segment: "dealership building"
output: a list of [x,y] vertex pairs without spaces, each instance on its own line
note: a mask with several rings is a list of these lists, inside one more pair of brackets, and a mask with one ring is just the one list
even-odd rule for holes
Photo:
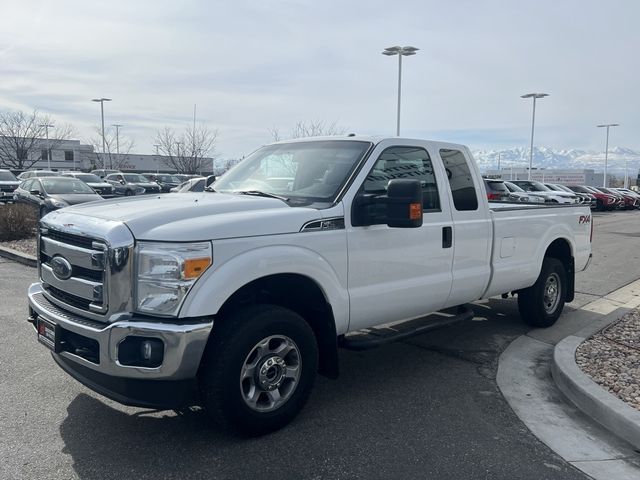
[[[124,153],[108,153],[104,155],[104,166],[102,161],[103,155],[95,151],[92,145],[84,144],[77,140],[57,140],[52,148],[48,150],[49,142],[44,139],[39,139],[37,145],[28,152],[18,154],[25,155],[27,166],[34,162],[29,169],[34,170],[50,169],[57,171],[77,170],[88,171],[98,168],[111,168],[132,172],[172,172],[176,170],[166,165],[163,155],[156,155]],[[212,158],[202,158],[203,170],[197,173],[210,174],[214,166]],[[0,159],[0,168],[7,168],[6,164]],[[46,159],[48,151],[50,151],[50,158]]]

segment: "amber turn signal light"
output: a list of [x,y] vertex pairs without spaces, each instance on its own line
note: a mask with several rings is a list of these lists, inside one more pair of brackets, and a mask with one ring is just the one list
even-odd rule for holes
[[421,218],[422,216],[422,205],[419,203],[411,203],[409,206],[409,216],[410,220],[417,220]]
[[183,275],[185,279],[189,279],[198,278],[211,264],[211,258],[205,257],[206,258],[201,258],[185,259],[184,266]]

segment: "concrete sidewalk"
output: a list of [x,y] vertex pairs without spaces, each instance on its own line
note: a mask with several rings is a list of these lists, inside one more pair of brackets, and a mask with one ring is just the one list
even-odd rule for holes
[[[640,304],[640,279],[563,316],[559,322],[551,328],[533,330],[515,340],[502,354],[499,361],[497,383],[507,401],[521,420],[539,439],[572,465],[596,479],[640,479],[640,457],[638,453],[634,426],[640,418],[640,413],[606,391],[579,369],[575,362],[575,349],[584,339],[615,321]],[[637,425],[640,433],[640,421]]]

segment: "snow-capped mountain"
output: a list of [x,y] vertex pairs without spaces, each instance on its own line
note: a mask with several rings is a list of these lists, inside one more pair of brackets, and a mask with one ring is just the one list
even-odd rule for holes
[[[604,171],[605,152],[597,152],[577,149],[557,150],[546,147],[534,147],[533,168],[560,169],[592,169],[598,172]],[[472,152],[481,170],[497,169],[499,160],[502,168],[514,167],[523,168],[528,167],[529,157],[529,148],[517,147],[512,149],[498,150],[479,150]],[[623,175],[626,161],[628,165],[629,175],[636,177],[640,168],[640,151],[619,147],[613,147],[609,149],[608,160],[608,172],[612,174]]]

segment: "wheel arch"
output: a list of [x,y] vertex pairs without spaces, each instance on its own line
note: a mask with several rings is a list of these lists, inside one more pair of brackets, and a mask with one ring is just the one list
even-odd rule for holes
[[296,273],[279,273],[261,277],[251,281],[238,289],[224,302],[215,318],[224,321],[225,315],[236,309],[251,305],[264,304],[276,305],[292,310],[304,318],[313,330],[318,345],[319,355],[319,373],[330,378],[336,378],[339,372],[338,359],[338,349],[335,319],[331,305],[323,290],[317,282],[308,276]]
[[551,257],[560,261],[564,265],[568,283],[565,296],[565,302],[571,302],[575,297],[575,262],[573,254],[573,249],[570,241],[562,236],[552,241],[547,248],[543,258]]

